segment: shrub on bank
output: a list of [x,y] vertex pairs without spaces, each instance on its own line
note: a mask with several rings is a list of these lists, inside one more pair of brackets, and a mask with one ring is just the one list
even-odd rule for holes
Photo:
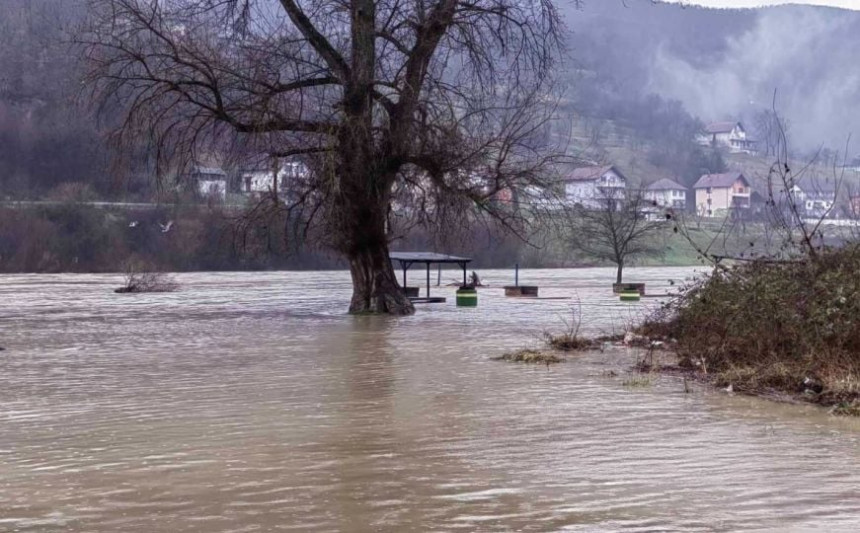
[[736,390],[769,390],[803,394],[822,403],[837,404],[860,401],[860,258],[860,247],[854,245],[825,251],[815,257],[804,257],[792,262],[759,261],[716,272],[685,291],[662,318],[645,324],[640,332],[648,335],[672,337],[676,340],[681,364],[725,383],[733,383]]

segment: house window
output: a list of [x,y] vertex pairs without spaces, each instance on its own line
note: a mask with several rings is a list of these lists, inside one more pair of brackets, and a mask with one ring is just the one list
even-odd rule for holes
[[710,206],[712,203],[712,199],[710,198],[707,199],[707,204]]
[[706,192],[709,196],[712,192],[712,191],[711,187],[707,187]]

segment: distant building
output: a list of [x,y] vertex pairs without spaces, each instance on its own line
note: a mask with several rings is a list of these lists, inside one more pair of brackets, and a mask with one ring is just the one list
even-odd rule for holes
[[860,173],[860,156],[858,156],[853,158],[851,162],[848,163],[844,166],[845,170],[854,171],[852,172]]
[[699,144],[704,146],[721,147],[726,148],[733,153],[746,153],[751,154],[755,152],[755,141],[747,137],[746,131],[740,122],[717,122],[706,125],[703,133],[699,134],[696,139]]
[[751,205],[750,199],[752,191],[749,181],[739,172],[719,174],[706,174],[699,179],[694,186],[696,202],[696,211],[700,216],[711,217],[726,216],[731,209],[748,209]]
[[660,207],[684,210],[686,207],[686,200],[687,188],[670,179],[661,179],[647,186],[643,194],[644,198]]
[[592,166],[577,168],[563,178],[564,186],[564,195],[567,202],[574,205],[578,204],[590,209],[598,209],[601,205],[600,198],[615,197],[623,194],[627,186],[627,178],[617,169],[611,165],[606,166]]
[[188,182],[195,185],[195,191],[200,197],[222,201],[226,200],[227,184],[227,175],[225,171],[219,168],[195,165],[187,175]]
[[820,218],[826,216],[836,216],[837,214],[833,208],[837,201],[838,191],[837,183],[832,179],[805,179],[798,185],[802,189],[804,210],[807,217],[816,218]]
[[240,192],[249,195],[258,195],[276,190],[280,194],[284,194],[289,191],[291,183],[298,179],[302,179],[307,177],[309,173],[308,168],[302,162],[288,162],[280,165],[276,173],[273,168],[266,169],[246,170],[240,174]]

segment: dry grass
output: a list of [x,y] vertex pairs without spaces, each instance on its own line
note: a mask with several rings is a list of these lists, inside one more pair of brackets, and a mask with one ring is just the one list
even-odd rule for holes
[[553,335],[549,333],[544,333],[544,340],[546,345],[554,349],[562,351],[576,351],[594,349],[600,347],[600,342],[595,340],[589,339],[576,335],[567,334]]

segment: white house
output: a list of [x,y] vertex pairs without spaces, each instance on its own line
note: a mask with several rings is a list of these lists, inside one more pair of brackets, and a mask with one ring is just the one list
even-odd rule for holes
[[803,201],[803,205],[806,215],[810,217],[817,218],[827,215],[830,216],[837,215],[833,211],[839,195],[838,183],[831,179],[819,178],[817,179],[807,179],[800,182],[799,185],[802,190],[802,195],[799,199]]
[[287,191],[291,182],[297,179],[306,178],[309,172],[308,168],[301,162],[286,162],[281,165],[277,171],[277,180],[275,179],[276,175],[274,169],[250,170],[242,172],[240,178],[240,192],[250,195],[266,193],[277,189],[278,193],[281,194]]
[[667,208],[671,208],[683,210],[686,206],[686,202],[687,188],[680,184],[669,179],[661,179],[647,186],[643,194],[644,198],[660,207]]
[[612,165],[606,166],[592,166],[577,168],[563,178],[565,198],[569,204],[579,204],[586,208],[595,209],[601,207],[600,198],[617,197],[623,194],[627,186],[627,179],[621,172]]
[[746,153],[750,154],[755,152],[755,141],[748,137],[746,131],[740,122],[717,122],[706,125],[704,131],[697,135],[696,139],[699,144],[703,146],[723,147],[728,149],[733,153]]
[[188,178],[196,185],[195,191],[200,197],[222,201],[226,200],[227,186],[227,175],[225,171],[219,168],[194,165],[188,174]]
[[852,161],[844,166],[845,169],[853,172],[860,173],[860,156],[857,156],[852,159]]

